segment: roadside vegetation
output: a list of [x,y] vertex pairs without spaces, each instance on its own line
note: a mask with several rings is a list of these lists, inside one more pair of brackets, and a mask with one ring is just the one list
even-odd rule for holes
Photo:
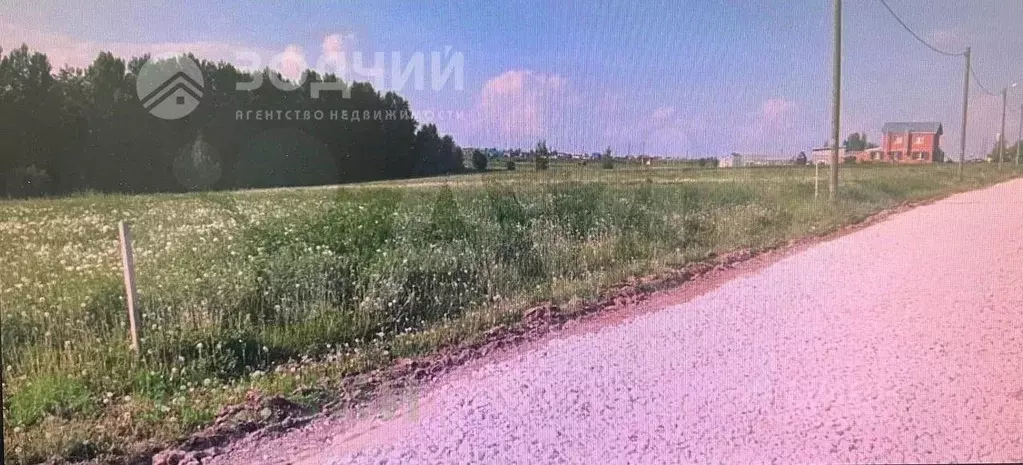
[[[955,182],[955,165],[843,167],[841,202],[828,204],[824,179],[819,201],[814,199],[813,168],[695,169],[669,165],[607,169],[552,163],[548,169],[493,170],[478,174],[348,186],[145,196],[89,195],[59,199],[0,202],[0,315],[2,322],[4,453],[7,464],[38,463],[54,455],[75,458],[126,452],[172,440],[208,424],[222,406],[242,402],[250,389],[293,396],[301,403],[323,402],[301,394],[342,377],[479,335],[497,324],[516,320],[532,304],[593,298],[622,280],[703,260],[711,253],[774,246],[799,237],[822,234],[899,204],[989,185],[1013,176],[1009,168],[1000,173],[992,166],[969,166],[963,184]],[[133,224],[138,284],[144,323],[142,358],[129,351],[116,225],[122,219]],[[282,363],[326,360],[295,369],[279,370]]]

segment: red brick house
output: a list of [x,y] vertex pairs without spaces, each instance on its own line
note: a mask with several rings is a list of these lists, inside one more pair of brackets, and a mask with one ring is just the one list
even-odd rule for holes
[[942,123],[934,122],[889,122],[884,125],[882,131],[882,140],[880,150],[872,153],[873,161],[881,161],[910,164],[931,163],[935,161],[935,154],[940,152],[940,138],[943,133]]

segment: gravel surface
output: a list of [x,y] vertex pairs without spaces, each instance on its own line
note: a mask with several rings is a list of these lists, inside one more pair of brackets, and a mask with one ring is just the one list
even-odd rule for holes
[[312,464],[767,463],[834,463],[1023,461],[1023,179],[920,207],[849,235],[811,247],[689,301],[589,333],[549,341],[537,349],[474,369],[468,374],[433,388],[417,411],[389,421],[358,425],[330,420],[217,457],[215,464],[289,463]]

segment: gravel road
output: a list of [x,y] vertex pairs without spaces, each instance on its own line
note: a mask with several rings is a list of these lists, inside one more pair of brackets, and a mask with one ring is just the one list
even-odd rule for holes
[[488,464],[835,463],[1023,461],[1023,179],[920,207],[832,241],[816,245],[691,300],[589,333],[555,339],[505,360],[495,361],[432,389],[416,413],[354,430],[350,423],[327,421],[215,458],[215,464],[289,463],[296,464]]

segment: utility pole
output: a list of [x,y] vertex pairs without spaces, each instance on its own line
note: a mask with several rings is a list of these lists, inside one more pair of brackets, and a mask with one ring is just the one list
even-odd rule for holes
[[830,178],[829,184],[831,201],[837,200],[838,179],[839,145],[841,137],[840,129],[841,101],[841,50],[842,4],[842,0],[834,0],[834,43],[833,66],[833,81],[832,136],[833,144],[831,157]]
[[997,143],[998,143],[998,170],[1002,169],[1004,154],[1004,141],[1006,110],[1008,86],[1003,89],[1003,108],[1001,122],[1001,129]]
[[[0,427],[2,427],[4,423],[3,403],[4,397],[3,387],[4,383],[4,363],[0,362]],[[3,434],[0,434],[0,461],[3,461],[3,452],[5,449]],[[0,293],[0,308],[4,307],[3,306],[3,297]]]
[[963,182],[963,175],[965,155],[966,145],[967,127],[969,92],[971,57],[971,48],[967,47],[965,54],[965,68],[964,83],[963,106],[961,132],[961,136],[960,153],[958,171],[958,181]]
[[1023,103],[1020,106],[1020,125],[1018,135],[1017,147],[1017,151],[1015,163],[1018,169],[1020,164],[1021,152],[1023,152]]

